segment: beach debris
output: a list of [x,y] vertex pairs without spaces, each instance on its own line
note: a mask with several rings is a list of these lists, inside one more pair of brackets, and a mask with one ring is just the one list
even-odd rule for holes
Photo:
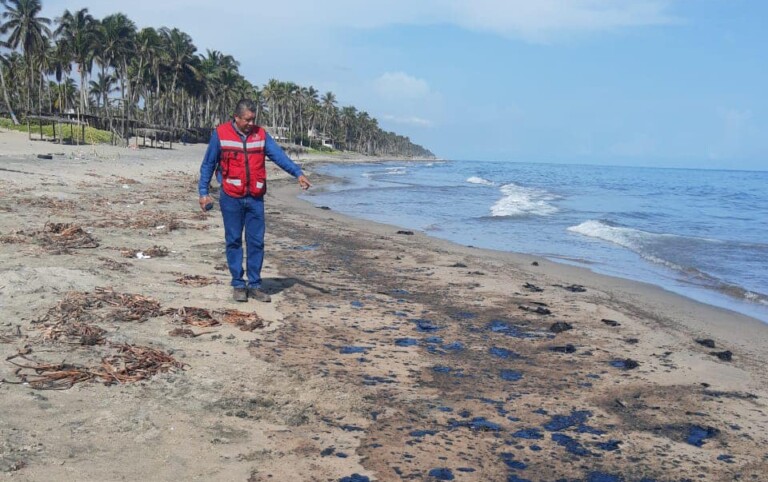
[[414,233],[413,231],[405,230],[399,230],[395,233],[397,234],[404,235],[414,235]]
[[33,231],[26,231],[22,230],[16,231],[11,234],[0,237],[0,241],[7,244],[26,243],[34,243],[40,245],[47,251],[52,254],[68,254],[70,249],[86,249],[95,248],[99,246],[98,240],[78,226],[70,223],[46,223],[41,230]]
[[543,289],[531,283],[526,282],[523,286],[523,288],[531,292],[543,292]]
[[465,268],[469,267],[465,264],[460,262],[457,262],[453,264],[448,267],[457,268]]
[[716,347],[715,341],[711,339],[696,339],[695,341],[699,344],[705,347],[713,349]]
[[520,358],[520,355],[511,350],[505,348],[499,347],[490,347],[489,350],[489,354],[496,357],[504,359],[508,359],[512,358],[513,359]]
[[186,286],[199,287],[207,286],[213,284],[217,284],[221,283],[216,279],[199,275],[185,275],[175,280],[176,283]]
[[359,473],[354,473],[350,476],[343,477],[338,481],[341,482],[370,482],[370,478],[366,476],[358,474]]
[[576,347],[572,344],[565,344],[567,345],[559,346],[553,346],[549,348],[549,350],[554,352],[559,353],[571,354],[576,352],[577,351]]
[[50,154],[38,154],[37,157],[38,159],[51,160],[53,159],[53,156]]
[[231,324],[238,327],[242,331],[253,331],[257,329],[264,328],[266,325],[265,321],[255,312],[248,313],[233,309],[226,309],[221,311],[222,315],[222,320],[224,323]]
[[183,307],[173,312],[174,319],[178,320],[186,324],[202,327],[211,327],[220,325],[222,322],[236,326],[242,331],[252,331],[266,326],[264,320],[260,318],[258,314],[254,313],[248,313],[232,309],[225,309],[212,312],[203,308],[189,307]]
[[640,363],[636,361],[629,358],[625,358],[627,359],[622,359],[612,360],[610,363],[611,366],[622,369],[627,370],[631,370],[639,367]]
[[29,198],[23,198],[15,200],[15,204],[55,211],[73,212],[76,209],[77,205],[76,201],[70,200],[58,199],[43,195],[44,196]]
[[[108,347],[116,352],[103,358],[99,366],[88,366],[76,364],[39,362],[27,356],[32,350],[22,351],[5,359],[17,367],[15,374],[21,382],[11,382],[3,380],[7,383],[26,384],[35,389],[68,389],[78,383],[96,379],[107,385],[118,383],[133,383],[147,379],[157,374],[184,369],[185,365],[177,361],[168,353],[152,348],[126,344],[115,344]],[[17,358],[23,362],[15,361]]]
[[411,320],[415,325],[416,330],[422,332],[432,332],[437,331],[442,328],[430,320],[424,319],[415,319]]
[[542,304],[536,304],[536,306],[524,305],[519,305],[518,308],[525,311],[531,312],[542,315],[550,315],[551,311]]
[[570,323],[562,321],[561,321],[553,323],[548,330],[553,333],[559,333],[573,329],[573,327]]
[[530,264],[533,266],[539,266],[539,263],[536,261],[534,261]]
[[718,429],[707,426],[692,425],[688,429],[686,437],[686,443],[699,447],[703,446],[707,439],[715,437],[721,432]]
[[93,292],[70,292],[41,318],[32,322],[38,324],[43,324],[45,328],[49,328],[52,324],[63,323],[102,321],[118,321],[125,322],[130,321],[143,322],[151,318],[165,314],[157,300],[141,295],[115,292],[112,288],[96,287]]
[[173,315],[175,319],[180,321],[185,324],[201,327],[208,327],[217,326],[221,324],[219,321],[214,318],[210,311],[202,308],[190,307],[180,307]]
[[500,378],[506,381],[517,381],[522,380],[523,376],[522,372],[516,370],[506,369],[502,369],[499,373]]
[[552,286],[563,288],[562,289],[575,293],[579,293],[587,291],[585,287],[581,285],[575,284],[567,285],[567,286],[556,284]]
[[331,210],[331,208],[327,206],[317,206],[318,209],[325,210]]
[[532,332],[528,331],[523,327],[511,324],[503,320],[492,320],[487,327],[487,329],[494,333],[500,333],[515,338],[526,339],[535,338],[548,335],[544,335],[540,332]]
[[105,257],[99,257],[98,259],[103,262],[102,267],[112,271],[116,271],[124,273],[128,272],[128,271],[132,264],[125,262],[121,262]]
[[625,342],[632,345],[640,343],[638,338],[627,338],[623,340]]
[[401,347],[406,347],[415,346],[419,344],[419,340],[411,338],[399,338],[395,340],[395,345]]
[[531,428],[529,429],[522,429],[512,434],[513,437],[525,439],[530,440],[536,440],[543,439],[544,437],[539,428]]
[[428,472],[428,476],[440,481],[451,481],[455,479],[455,477],[450,469],[446,468],[433,468]]
[[168,332],[169,336],[189,338],[193,338],[201,336],[207,334],[214,333],[211,331],[196,333],[192,330],[187,328],[176,328]]
[[344,346],[339,349],[339,354],[365,354],[370,349],[369,347],[355,346]]
[[711,352],[711,354],[715,356],[720,359],[720,360],[729,362],[732,361],[733,355],[733,353],[729,350],[724,350],[726,351],[715,352]]
[[70,342],[75,341],[81,345],[87,346],[100,345],[107,343],[104,335],[107,331],[97,326],[84,323],[75,322],[71,323],[61,322],[46,328],[43,334],[43,340],[56,341],[63,339],[70,340]]
[[160,246],[155,245],[150,248],[144,250],[140,250],[127,248],[120,248],[120,252],[123,257],[128,258],[147,259],[155,257],[163,257],[168,256],[169,252],[167,248]]
[[604,319],[606,318],[600,320],[607,325],[613,327],[617,327],[622,325],[617,321],[609,319]]
[[165,232],[168,232],[189,227],[180,222],[174,213],[143,210],[121,217],[113,213],[109,213],[109,219],[96,222],[93,225],[100,228],[120,228],[136,230],[137,229],[152,229],[156,230],[160,225]]

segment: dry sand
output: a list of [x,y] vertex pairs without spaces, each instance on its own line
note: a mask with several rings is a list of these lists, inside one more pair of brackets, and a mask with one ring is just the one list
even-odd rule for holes
[[[298,186],[275,170],[267,203],[268,231],[264,279],[273,303],[233,303],[225,264],[222,223],[217,209],[202,215],[197,206],[197,173],[205,146],[175,146],[173,150],[62,146],[28,139],[22,133],[0,132],[0,417],[0,478],[12,480],[217,480],[226,481],[445,480],[469,481],[556,480],[766,480],[766,358],[768,327],[759,321],[687,300],[650,286],[611,278],[537,258],[465,247],[415,234],[398,234],[398,228],[351,219],[297,200]],[[117,358],[126,347],[177,361],[132,371],[122,382],[104,384],[126,359]],[[44,363],[96,377],[62,390],[44,390],[34,381]],[[238,310],[265,325],[200,327],[183,323],[184,314],[202,313],[224,321],[224,310]],[[171,336],[190,328],[196,337]],[[732,351],[730,362],[712,353]],[[301,160],[312,180],[312,161]],[[714,349],[696,342],[710,338]]]

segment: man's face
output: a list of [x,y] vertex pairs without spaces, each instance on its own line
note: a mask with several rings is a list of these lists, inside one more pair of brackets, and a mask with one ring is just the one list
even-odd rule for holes
[[256,117],[255,113],[246,110],[243,114],[235,115],[234,120],[236,125],[239,130],[245,134],[249,134],[254,126]]

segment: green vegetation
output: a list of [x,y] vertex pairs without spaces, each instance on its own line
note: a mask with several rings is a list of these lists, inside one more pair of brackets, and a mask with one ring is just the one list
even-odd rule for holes
[[316,89],[273,79],[261,87],[252,84],[239,73],[239,61],[214,49],[199,53],[190,36],[176,28],[139,28],[125,15],[119,12],[97,20],[84,8],[73,12],[66,9],[55,21],[41,16],[42,0],[0,0],[0,114],[4,111],[17,123],[16,113],[45,114],[68,112],[98,116],[103,128],[127,137],[132,121],[179,131],[194,130],[202,134],[229,118],[236,101],[243,97],[257,100],[259,120],[277,140],[323,150],[338,149],[376,155],[432,157],[430,151],[395,133],[382,131],[376,119],[352,106],[338,107],[334,92],[321,94]]
[[[67,142],[93,144],[110,143],[112,139],[112,134],[107,131],[101,130],[88,126],[85,129],[85,142],[83,142],[82,136],[83,134],[82,127],[65,125],[57,126],[56,139],[61,138],[63,133],[63,139]],[[0,118],[0,127],[5,129],[23,132],[27,132],[27,124],[14,124],[12,120]],[[42,135],[48,138],[53,138],[53,125],[49,124],[42,127]],[[40,128],[38,123],[32,123],[31,127],[32,137],[40,138]]]

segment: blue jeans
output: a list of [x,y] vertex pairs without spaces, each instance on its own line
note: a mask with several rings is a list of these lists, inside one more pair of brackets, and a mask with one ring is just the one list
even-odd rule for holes
[[[239,198],[230,197],[222,190],[220,194],[220,206],[224,225],[227,263],[232,277],[231,286],[238,288],[258,288],[261,284],[261,271],[263,263],[264,253],[265,219],[263,198],[257,198],[250,196]],[[244,281],[242,236],[244,230],[247,254],[246,269],[248,283]]]

